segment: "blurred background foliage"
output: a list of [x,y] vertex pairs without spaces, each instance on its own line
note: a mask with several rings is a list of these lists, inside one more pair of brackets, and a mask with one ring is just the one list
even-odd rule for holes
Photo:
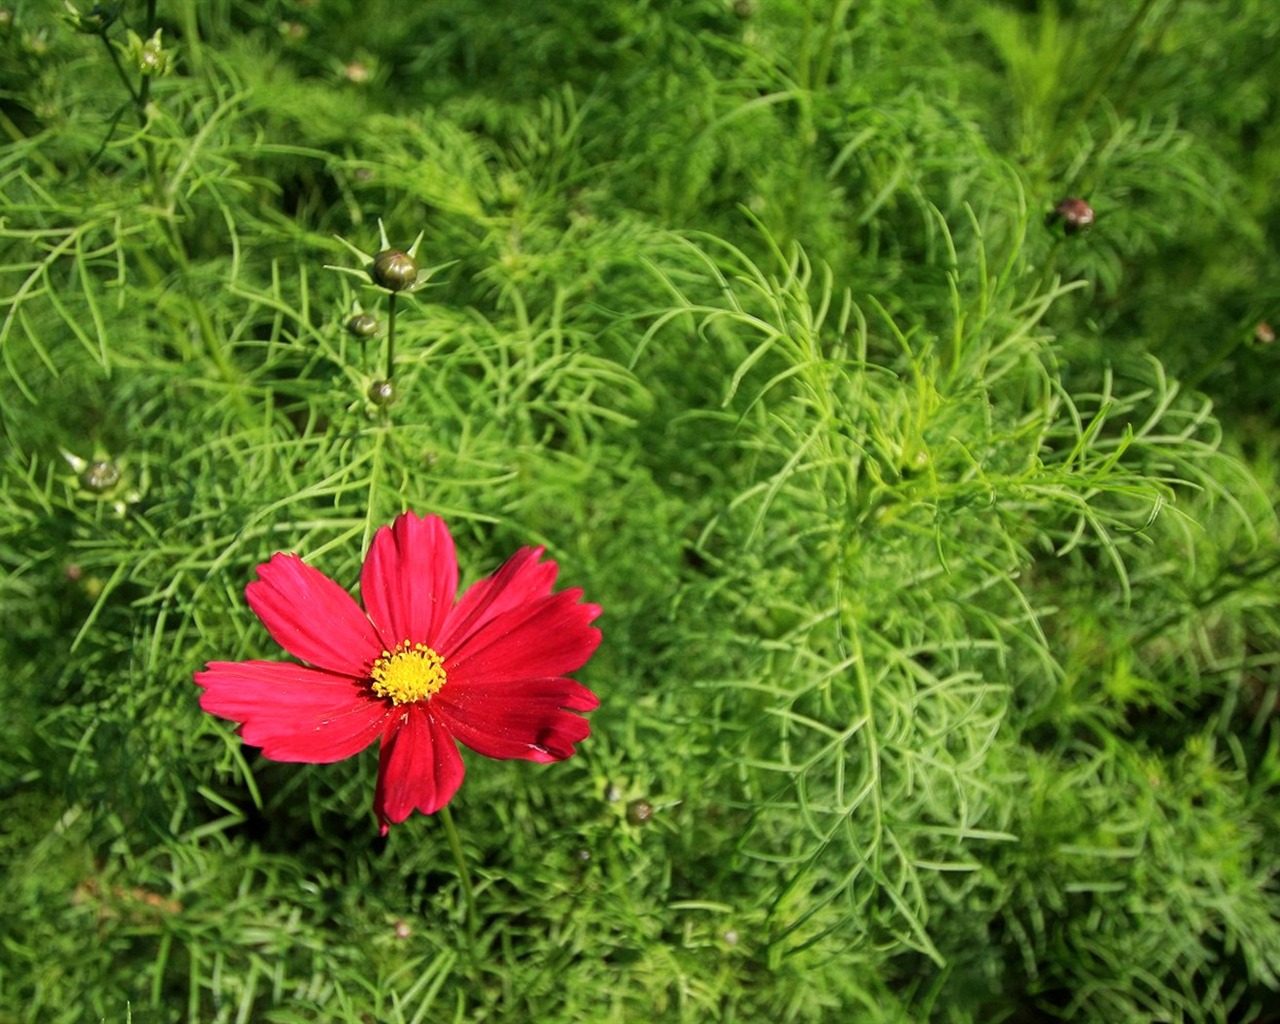
[[[27,1021],[760,1021],[1280,1021],[1280,776],[1276,364],[1280,27],[1267,0],[1061,0],[556,0],[161,0],[100,4],[10,0],[0,10],[0,413],[2,417],[0,767],[0,1018]],[[480,928],[472,935],[439,823],[417,816],[380,840],[369,812],[375,757],[324,766],[271,764],[198,709],[190,675],[207,660],[276,656],[242,597],[256,564],[283,549],[352,584],[371,532],[406,507],[448,518],[470,581],[524,543],[546,544],[569,584],[604,606],[605,645],[581,676],[603,699],[579,756],[551,767],[472,760],[454,809],[479,891]],[[385,312],[385,298],[333,269],[378,246],[378,224],[441,270],[399,310],[393,406],[370,401],[386,337],[362,341],[344,328],[353,311]],[[1067,196],[1087,199],[1096,222],[1077,233],[1047,215]],[[154,31],[169,75],[140,74]]]

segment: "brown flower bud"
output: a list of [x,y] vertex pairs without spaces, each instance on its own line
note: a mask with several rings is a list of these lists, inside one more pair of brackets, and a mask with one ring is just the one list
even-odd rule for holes
[[1046,225],[1052,226],[1061,220],[1065,235],[1073,235],[1088,228],[1093,224],[1095,217],[1093,208],[1084,199],[1069,197],[1060,201],[1046,218]]
[[631,825],[640,826],[646,825],[652,819],[654,807],[647,801],[642,799],[630,801],[626,809],[626,818]]

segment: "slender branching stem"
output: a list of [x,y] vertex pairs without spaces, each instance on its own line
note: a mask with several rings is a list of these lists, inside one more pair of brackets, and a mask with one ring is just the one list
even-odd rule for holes
[[[190,260],[183,240],[173,220],[167,188],[150,138],[144,133],[140,140],[153,202],[162,214],[170,250],[185,281],[189,281],[191,270]],[[104,28],[98,34],[133,104],[140,126],[146,128],[152,75],[142,74],[136,89],[115,47]],[[203,303],[188,288],[187,297],[203,343],[226,380],[234,376],[234,370],[219,345],[212,321]],[[143,38],[151,38],[156,28],[158,0],[147,0]],[[105,149],[119,117],[112,123],[107,137],[99,151]]]

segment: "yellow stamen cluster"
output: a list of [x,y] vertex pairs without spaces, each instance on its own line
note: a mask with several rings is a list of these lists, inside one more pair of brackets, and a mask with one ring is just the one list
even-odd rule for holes
[[383,651],[381,657],[374,662],[370,672],[373,691],[381,697],[388,697],[397,705],[430,698],[446,684],[446,674],[441,656],[433,649],[423,644],[412,644],[407,640],[391,651]]

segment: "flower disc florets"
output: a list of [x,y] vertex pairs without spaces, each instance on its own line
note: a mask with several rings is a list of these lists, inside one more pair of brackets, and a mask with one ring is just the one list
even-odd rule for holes
[[447,679],[442,658],[436,651],[423,644],[411,644],[407,639],[395,651],[384,651],[370,670],[372,689],[380,697],[390,698],[397,705],[414,701],[428,699],[443,688]]

